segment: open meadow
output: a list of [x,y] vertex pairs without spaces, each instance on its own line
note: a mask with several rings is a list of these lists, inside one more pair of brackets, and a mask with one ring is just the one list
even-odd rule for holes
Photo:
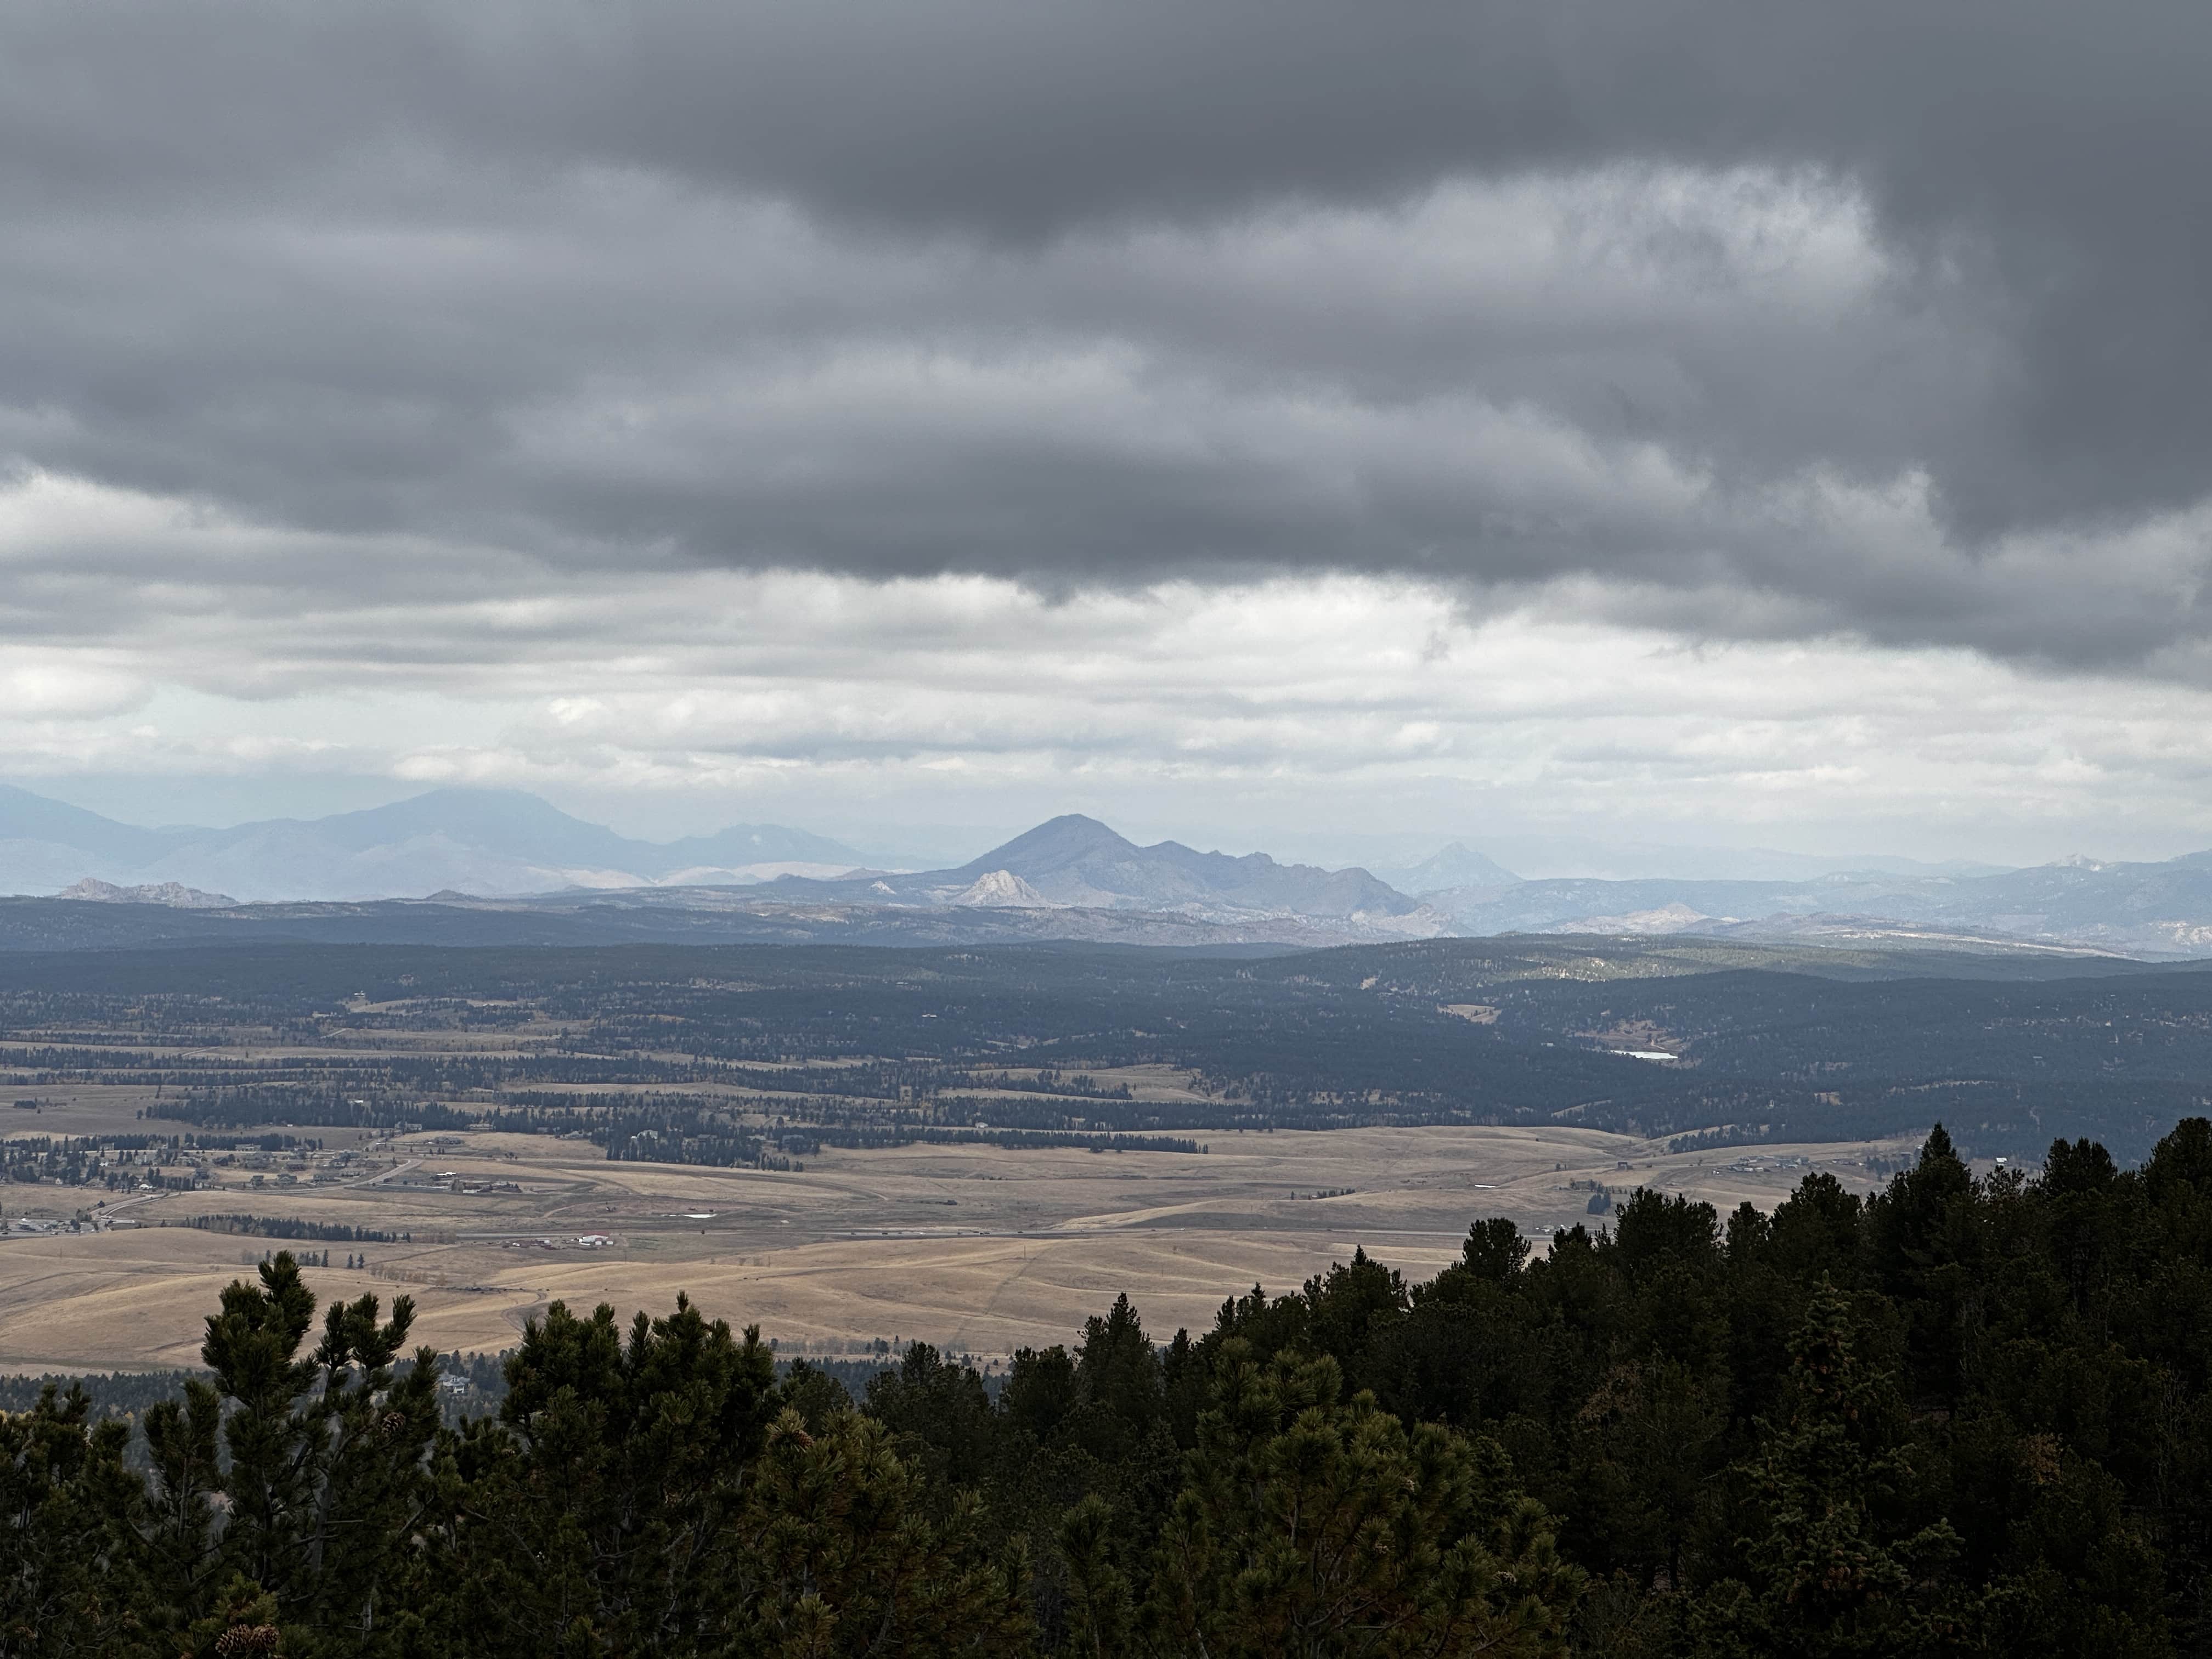
[[1472,1220],[1504,1214],[1534,1239],[1605,1217],[1635,1187],[1771,1208],[1813,1169],[1868,1191],[1901,1167],[1938,1118],[1979,1165],[2039,1156],[2056,1133],[2095,1133],[2136,1157],[2192,1102],[2212,1049],[2212,979],[2005,963],[2006,980],[1923,955],[1787,952],[1705,943],[1510,939],[1226,958],[1073,946],[994,951],[681,947],[526,951],[295,945],[0,958],[0,1370],[189,1364],[222,1285],[275,1249],[311,1255],[322,1295],[413,1294],[420,1337],[445,1351],[499,1352],[550,1302],[664,1310],[678,1293],[799,1353],[857,1355],[917,1339],[986,1360],[1062,1339],[1126,1290],[1156,1334],[1206,1326],[1232,1292],[1289,1290],[1358,1248],[1418,1279],[1454,1256]]
[[[682,1291],[713,1316],[760,1326],[787,1353],[848,1354],[917,1339],[988,1359],[1066,1337],[1124,1290],[1157,1332],[1206,1326],[1225,1296],[1258,1283],[1279,1293],[1360,1248],[1415,1279],[1453,1259],[1472,1219],[1503,1213],[1533,1236],[1587,1222],[1595,1190],[1652,1186],[1731,1207],[1746,1201],[1771,1208],[1813,1167],[1863,1190],[1911,1150],[1903,1140],[1668,1154],[1661,1144],[1594,1130],[1432,1126],[1214,1135],[1205,1154],[939,1146],[823,1152],[793,1171],[611,1161],[589,1142],[507,1133],[375,1136],[333,1130],[283,1186],[233,1168],[210,1187],[110,1202],[98,1231],[13,1233],[0,1243],[0,1370],[97,1370],[191,1364],[222,1287],[274,1248],[328,1252],[332,1265],[309,1274],[324,1296],[413,1295],[419,1338],[445,1351],[499,1351],[549,1302],[664,1310]],[[190,1219],[238,1215],[395,1237],[398,1242],[324,1243],[191,1229]],[[77,1194],[18,1188],[9,1194],[9,1218],[74,1216]],[[41,1113],[43,1128],[85,1133],[98,1105]]]

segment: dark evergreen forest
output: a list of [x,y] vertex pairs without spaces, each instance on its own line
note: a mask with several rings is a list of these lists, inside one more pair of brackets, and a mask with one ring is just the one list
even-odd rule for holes
[[[2038,1158],[2053,1135],[2094,1138],[2132,1164],[2179,1118],[2206,1111],[2212,1055],[2212,971],[2097,957],[1756,947],[1714,940],[1508,938],[1229,957],[1071,945],[958,950],[665,946],[560,950],[289,945],[0,957],[0,1082],[28,1105],[81,1084],[143,1089],[148,1127],[205,1141],[279,1131],[507,1128],[587,1134],[612,1156],[773,1167],[819,1150],[932,1139],[1194,1152],[1218,1133],[1425,1124],[1571,1125],[1713,1146],[1915,1135],[1940,1117],[1971,1155]],[[1146,1099],[1103,1074],[1138,1066],[1174,1068],[1199,1094]],[[88,1150],[57,1144],[14,1153],[23,1179],[46,1178]],[[1621,1053],[1656,1045],[1676,1059],[1655,1065]]]
[[323,1306],[289,1253],[228,1289],[208,1322],[204,1379],[95,1417],[86,1395],[49,1389],[0,1422],[0,1656],[2154,1656],[2212,1653],[2212,1123],[2187,1119],[2130,1171],[2088,1139],[2052,1145],[2040,1173],[1973,1177],[1939,1127],[1912,1166],[1865,1202],[1817,1174],[1769,1217],[1638,1191],[1595,1234],[1574,1229],[1537,1259],[1509,1221],[1476,1221],[1456,1264],[1415,1285],[1360,1253],[1289,1295],[1231,1294],[1212,1329],[1159,1342],[1121,1299],[1062,1346],[1021,1352],[994,1397],[976,1372],[917,1345],[851,1398],[842,1382],[679,1301],[658,1316],[552,1307],[509,1358],[497,1414],[442,1422],[435,1352],[409,1352],[410,1302]]

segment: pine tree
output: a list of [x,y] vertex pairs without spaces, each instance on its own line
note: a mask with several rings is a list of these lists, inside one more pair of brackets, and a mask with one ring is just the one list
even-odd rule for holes
[[451,1650],[484,1656],[683,1650],[732,1620],[736,1591],[720,1565],[729,1528],[775,1410],[774,1358],[754,1329],[739,1340],[680,1297],[675,1313],[657,1322],[638,1313],[625,1342],[608,1305],[581,1320],[558,1302],[526,1326],[523,1344],[507,1365],[508,1389],[498,1420],[471,1422],[453,1449],[453,1522],[438,1537],[437,1577],[454,1589],[439,1600],[434,1618]]
[[1901,1659],[1977,1651],[1978,1612],[1946,1571],[1960,1541],[1946,1521],[1921,1517],[1921,1480],[1906,1441],[1904,1412],[1893,1380],[1863,1358],[1861,1326],[1842,1294],[1824,1281],[1794,1338],[1780,1420],[1763,1425],[1762,1455],[1742,1472],[1750,1487],[1749,1513],[1757,1529],[1743,1541],[1745,1577],[1723,1579],[1708,1590],[1692,1622],[1712,1657],[1796,1655],[1802,1659]]
[[936,1517],[928,1486],[883,1423],[834,1406],[813,1429],[775,1384],[773,1358],[754,1329],[738,1338],[679,1298],[676,1313],[657,1322],[640,1314],[624,1343],[607,1307],[580,1321],[558,1304],[526,1328],[500,1422],[472,1424],[454,1446],[454,1519],[440,1536],[434,1576],[454,1587],[434,1611],[441,1650],[492,1659],[544,1655],[886,1656],[1019,1655],[1028,1644],[1025,1574],[1018,1553],[1000,1558],[983,1550],[974,1497],[955,1497]]
[[[413,1321],[411,1300],[398,1297],[386,1322],[374,1296],[327,1307],[320,1345],[300,1357],[318,1304],[290,1253],[282,1251],[261,1268],[258,1285],[234,1280],[210,1319],[201,1356],[215,1375],[213,1384],[191,1382],[183,1405],[149,1415],[149,1443],[156,1475],[143,1533],[160,1595],[153,1616],[161,1626],[185,1629],[192,1652],[221,1640],[232,1625],[205,1633],[217,1602],[265,1603],[289,1646],[368,1656],[401,1650],[412,1622],[404,1611],[415,1555],[408,1543],[433,1496],[423,1458],[437,1427],[435,1352],[421,1348],[407,1376],[397,1377],[394,1363]],[[216,1473],[217,1421],[228,1465]],[[211,1524],[218,1492],[224,1524]]]
[[1283,1354],[1264,1367],[1233,1340],[1221,1352],[1213,1405],[1203,1419],[1189,1476],[1161,1538],[1144,1626],[1153,1652],[1182,1659],[1316,1659],[1352,1653],[1451,1659],[1477,1654],[1517,1659],[1565,1654],[1564,1632],[1582,1577],[1559,1559],[1548,1516],[1510,1486],[1498,1449],[1431,1423],[1410,1431],[1364,1394],[1342,1403],[1335,1361]]
[[128,1426],[112,1420],[90,1426],[88,1399],[79,1386],[63,1395],[49,1382],[28,1413],[0,1413],[0,1655],[8,1659],[74,1659],[138,1652],[142,1631],[136,1615],[143,1586],[122,1522],[128,1510],[129,1477],[122,1464]]
[[883,1425],[858,1413],[842,1413],[821,1436],[807,1434],[796,1411],[785,1411],[773,1425],[720,1570],[737,1597],[729,1652],[747,1656],[805,1655],[810,1659],[931,1659],[950,1655],[1012,1659],[1032,1651],[1025,1553],[1018,1546],[994,1554],[984,1547],[977,1501],[963,1494],[942,1521],[927,1514],[926,1492]]
[[1134,1612],[1129,1580],[1115,1562],[1113,1507],[1097,1493],[1086,1495],[1066,1512],[1057,1528],[1056,1541],[1066,1571],[1066,1650],[1083,1659],[1110,1659],[1127,1651],[1133,1634]]

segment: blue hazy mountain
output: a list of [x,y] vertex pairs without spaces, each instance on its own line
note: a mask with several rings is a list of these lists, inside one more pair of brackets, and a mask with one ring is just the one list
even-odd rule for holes
[[1358,921],[1381,934],[1433,934],[1442,925],[1415,900],[1360,868],[1333,869],[1279,862],[1263,853],[1239,855],[1199,851],[1170,840],[1140,847],[1091,817],[1069,813],[1046,822],[957,868],[839,880],[791,880],[777,884],[776,890],[861,903],[1133,910],[1215,919],[1258,915]]
[[87,810],[43,797],[16,787],[0,784],[0,843],[76,848],[106,860],[151,860],[179,843],[179,838],[200,832],[180,830],[150,829],[118,823]]
[[1547,878],[1500,890],[1485,887],[1426,893],[1425,900],[1449,916],[1456,933],[1475,936],[1515,932],[1705,933],[1740,938],[1851,939],[1875,931],[1928,930],[2147,954],[2212,955],[2212,852],[2156,862],[2100,862],[2082,859],[1984,875],[1937,876],[1844,872],[1806,881]]
[[1472,889],[1504,890],[1519,884],[1522,879],[1494,860],[1460,842],[1454,842],[1419,863],[1404,868],[1379,871],[1377,874],[1401,890],[1413,895],[1445,890]]
[[272,819],[222,828],[130,826],[19,788],[0,786],[0,892],[52,893],[86,878],[126,885],[177,884],[256,901],[420,896],[441,889],[493,895],[541,892],[569,886],[618,887],[678,880],[704,884],[756,881],[794,870],[827,875],[865,862],[853,849],[827,837],[773,824],[743,824],[666,842],[639,841],[572,816],[523,791],[444,788],[378,807],[313,819]]
[[[1141,916],[1160,918],[1162,941],[1199,922],[1297,942],[1510,933],[1692,933],[1849,943],[1875,936],[1979,938],[2160,955],[2212,956],[2212,852],[2159,862],[2066,862],[1983,874],[1868,869],[1794,880],[1519,879],[1480,853],[1455,843],[1388,882],[1362,868],[1334,869],[1197,849],[1170,840],[1142,847],[1085,815],[1057,817],[962,865],[909,874],[862,871],[863,856],[842,842],[785,826],[750,823],[664,842],[629,838],[519,791],[443,788],[380,807],[312,819],[272,819],[222,828],[131,825],[15,787],[0,786],[0,893],[55,894],[86,880],[155,891],[185,889],[251,902],[354,900],[457,892],[501,901],[579,889],[658,909],[726,912],[742,893],[769,905],[828,904],[841,913],[829,936],[850,937],[860,910],[941,912],[929,936],[1095,933],[1110,913],[1113,937],[1142,939]],[[807,932],[787,918],[777,937]]]

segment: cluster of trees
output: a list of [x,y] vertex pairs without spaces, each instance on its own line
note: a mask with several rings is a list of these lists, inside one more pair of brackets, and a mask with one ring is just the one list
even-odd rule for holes
[[157,1224],[162,1227],[177,1226],[224,1234],[295,1240],[331,1241],[345,1243],[399,1243],[410,1237],[400,1233],[300,1218],[225,1212],[204,1214],[181,1218],[162,1218]]
[[1156,1345],[1126,1299],[1087,1322],[1075,1344],[1021,1352],[994,1395],[977,1373],[917,1344],[854,1401],[834,1376],[801,1363],[781,1376],[759,1334],[709,1321],[683,1299],[661,1319],[552,1308],[509,1358],[497,1417],[441,1425],[434,1352],[402,1362],[412,1308],[366,1298],[322,1310],[289,1255],[226,1291],[204,1350],[212,1376],[145,1409],[143,1473],[125,1453],[133,1431],[55,1391],[0,1422],[0,1655],[936,1655],[1351,1656],[2101,1656],[2139,1659],[2212,1650],[2212,1123],[2185,1121],[2132,1172],[2087,1140],[2055,1145],[2040,1175],[1973,1177],[1939,1128],[1912,1167],[1867,1201],[1815,1174],[1770,1217],[1638,1191],[1596,1234],[1571,1229],[1538,1259],[1508,1221],[1478,1222],[1453,1266],[1417,1285],[1360,1253],[1291,1294],[1232,1296],[1210,1330]]
[[111,1189],[135,1184],[140,1174],[104,1170],[99,1147],[90,1139],[37,1136],[0,1139],[0,1177],[10,1182],[27,1183],[54,1182],[73,1186],[100,1184]]
[[367,1080],[349,1076],[341,1081],[274,1082],[215,1088],[193,1088],[149,1108],[149,1115],[211,1127],[250,1128],[265,1125],[309,1126],[378,1130],[465,1131],[477,1127],[474,1116],[439,1103],[392,1092],[378,1077]]

